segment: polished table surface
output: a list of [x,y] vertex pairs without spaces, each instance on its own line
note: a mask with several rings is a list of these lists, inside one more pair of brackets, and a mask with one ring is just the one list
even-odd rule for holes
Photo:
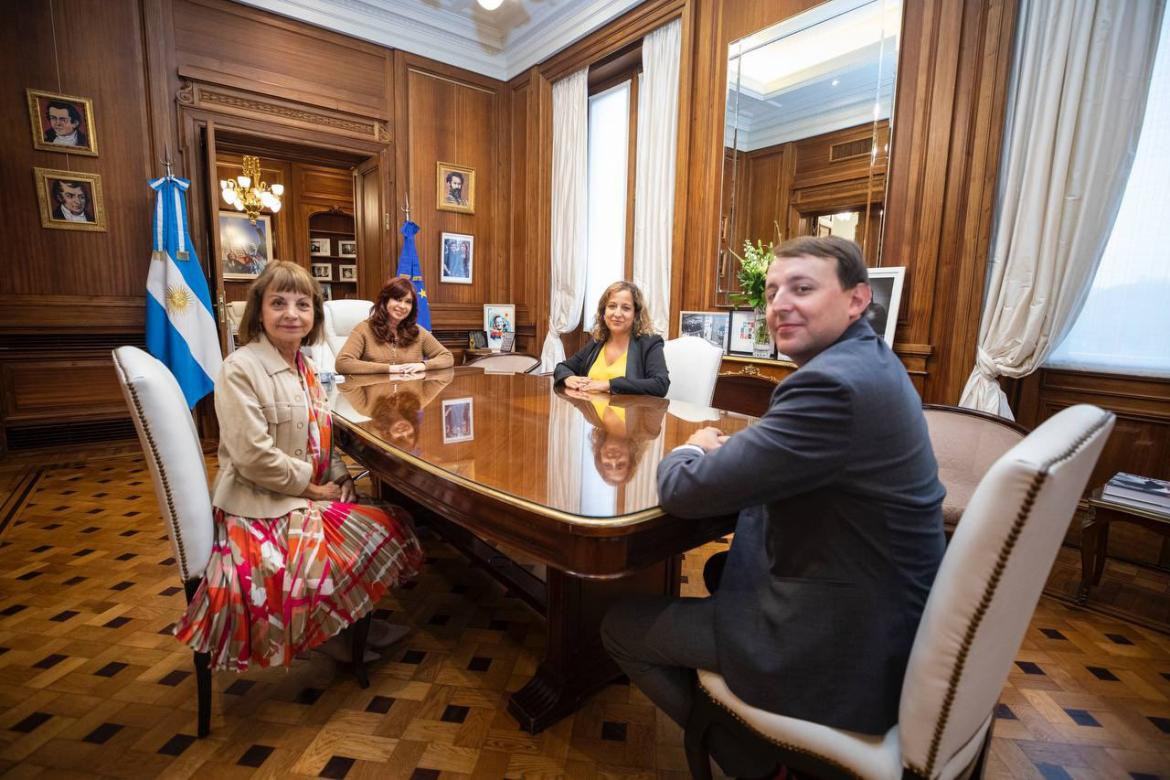
[[[370,470],[390,499],[404,504],[474,560],[478,560],[546,616],[548,623],[546,654],[532,681],[511,696],[509,709],[525,729],[539,731],[575,709],[583,699],[619,674],[601,646],[598,627],[608,605],[632,594],[678,594],[680,554],[732,530],[734,516],[682,520],[667,515],[658,504],[655,475],[660,460],[698,428],[713,425],[730,434],[749,425],[753,418],[646,396],[576,396],[554,389],[550,375],[491,374],[474,367],[461,367],[410,379],[353,375],[331,391],[336,440],[341,447]],[[524,575],[505,576],[499,552],[548,566],[547,582],[524,581]]]

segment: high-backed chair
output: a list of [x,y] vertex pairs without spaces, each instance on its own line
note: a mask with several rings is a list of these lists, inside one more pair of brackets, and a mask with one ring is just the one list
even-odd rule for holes
[[465,365],[478,367],[489,373],[528,373],[539,367],[540,359],[531,355],[520,353],[497,353],[478,357]]
[[940,405],[923,405],[932,446],[939,468],[939,479],[947,490],[943,505],[944,526],[948,536],[952,534],[976,487],[997,459],[1026,437],[1027,430],[1013,421],[994,415],[965,408]]
[[310,347],[310,355],[319,370],[335,371],[335,358],[344,345],[354,327],[369,317],[373,303],[365,300],[339,299],[325,302],[322,343]]
[[670,376],[670,386],[666,395],[668,399],[685,401],[703,407],[710,407],[717,377],[723,354],[721,349],[700,338],[693,336],[683,336],[664,342],[664,356]]
[[[125,346],[113,350],[113,363],[151,474],[158,502],[178,566],[188,603],[195,595],[210,557],[213,538],[213,514],[201,445],[193,420],[177,381],[167,367],[151,355],[135,347]],[[211,680],[208,654],[196,652],[194,656],[198,701],[197,732],[199,737],[207,736],[210,724]],[[355,625],[352,660],[356,677],[363,688],[369,686],[363,661],[369,620],[368,615]]]
[[978,778],[990,739],[993,711],[1072,515],[1114,423],[1114,415],[1092,406],[1079,404],[1052,417],[995,462],[972,495],[936,576],[917,633],[903,681],[898,722],[885,735],[871,736],[831,728],[750,707],[731,692],[719,674],[700,669],[695,704],[686,728],[685,743],[692,776],[711,777],[705,737],[713,722],[740,735],[752,749],[765,750],[779,764],[820,777],[877,779],[911,777],[948,780],[970,772]]

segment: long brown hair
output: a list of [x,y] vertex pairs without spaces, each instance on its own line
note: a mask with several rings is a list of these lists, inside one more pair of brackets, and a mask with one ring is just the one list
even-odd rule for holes
[[323,296],[319,283],[301,266],[289,261],[272,261],[252,283],[247,292],[245,306],[239,328],[239,340],[241,345],[249,343],[263,333],[262,316],[263,297],[270,289],[275,292],[291,292],[311,296],[314,318],[312,328],[302,340],[302,345],[316,344],[320,339],[324,319]]
[[606,306],[611,296],[620,291],[630,292],[634,307],[634,319],[631,334],[634,338],[653,333],[653,329],[650,317],[645,305],[643,294],[635,284],[625,281],[618,281],[606,288],[599,300],[596,313],[595,323],[591,333],[592,338],[604,344],[610,336],[610,331],[604,319]]
[[[393,343],[401,345],[409,345],[418,338],[419,328],[416,322],[417,318],[418,300],[417,294],[410,279],[404,276],[394,278],[382,288],[373,306],[369,320],[371,329],[378,340],[385,343]],[[408,293],[411,297],[411,309],[408,315],[400,321],[395,329],[391,330],[386,307],[390,299],[403,299]]]

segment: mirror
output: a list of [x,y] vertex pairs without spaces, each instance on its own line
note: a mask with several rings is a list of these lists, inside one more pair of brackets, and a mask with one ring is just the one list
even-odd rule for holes
[[737,291],[736,274],[745,241],[777,244],[792,237],[804,235],[841,235],[860,243],[870,268],[879,265],[888,157],[891,136],[902,9],[902,0],[832,0],[729,44],[717,294],[718,305],[730,305],[729,294]]

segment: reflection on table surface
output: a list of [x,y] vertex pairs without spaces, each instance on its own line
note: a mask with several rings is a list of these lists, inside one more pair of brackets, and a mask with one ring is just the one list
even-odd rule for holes
[[412,379],[382,375],[353,375],[331,392],[335,420],[386,451],[402,453],[488,489],[500,491],[542,507],[587,518],[617,518],[657,508],[656,473],[659,461],[699,427],[713,425],[730,434],[749,425],[751,417],[645,396],[571,394],[554,389],[551,376],[485,373],[478,369],[463,367],[424,374]]

